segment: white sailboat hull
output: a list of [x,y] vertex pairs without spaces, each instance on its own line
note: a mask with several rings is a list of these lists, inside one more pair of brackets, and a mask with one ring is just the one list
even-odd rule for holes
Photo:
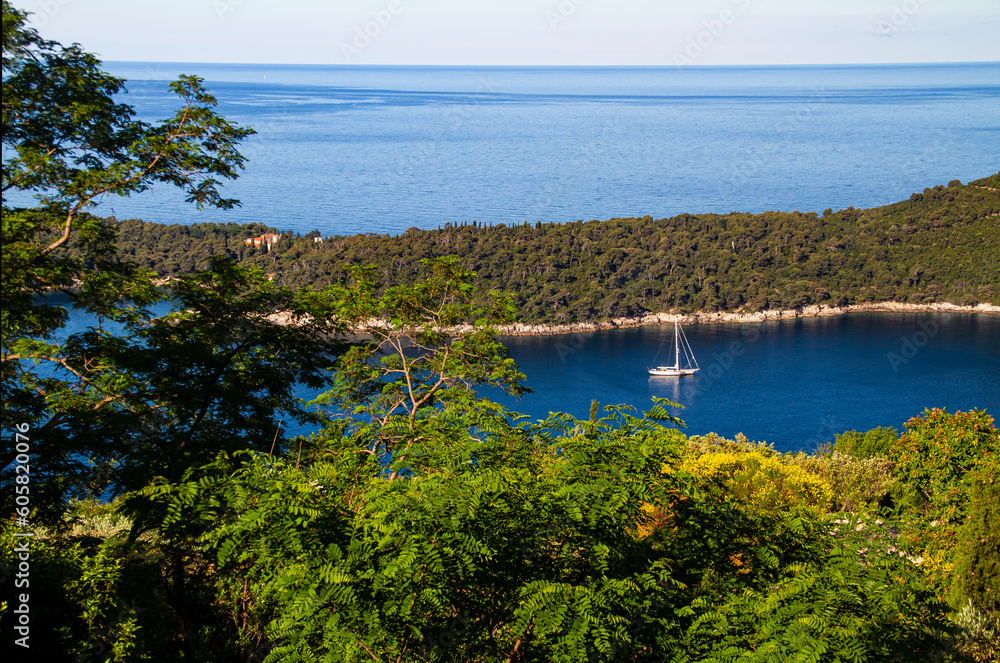
[[700,368],[689,368],[659,367],[648,369],[649,374],[655,376],[682,376],[691,375],[697,372]]

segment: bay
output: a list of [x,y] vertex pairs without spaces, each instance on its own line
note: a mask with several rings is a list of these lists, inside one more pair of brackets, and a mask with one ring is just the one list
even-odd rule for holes
[[[551,412],[566,412],[580,419],[588,419],[591,401],[648,410],[655,395],[684,406],[671,412],[685,421],[687,435],[716,433],[732,439],[739,432],[754,440],[771,443],[780,451],[812,451],[844,431],[889,426],[901,431],[906,420],[936,406],[953,412],[978,408],[1000,418],[1000,315],[959,313],[905,313],[873,312],[743,324],[689,325],[684,328],[702,370],[696,375],[682,378],[650,377],[646,368],[668,358],[674,327],[666,325],[549,336],[508,336],[501,339],[523,371],[533,393],[515,399],[491,388],[480,392],[535,421],[546,418]],[[56,335],[59,340],[97,324],[92,316],[71,309],[68,325]],[[288,435],[310,434],[316,428],[284,421]],[[153,306],[154,315],[164,315],[174,307],[170,301]],[[64,294],[48,295],[48,304],[69,306]],[[308,401],[318,394],[300,385],[295,394]],[[104,329],[116,334],[118,325],[104,323]]]
[[654,396],[667,398],[685,407],[672,412],[687,422],[686,434],[716,433],[731,438],[741,432],[753,440],[769,442],[781,451],[810,451],[845,431],[888,426],[901,430],[906,420],[934,407],[954,410],[986,409],[995,419],[1000,413],[1000,316],[986,314],[873,312],[746,324],[692,325],[684,328],[702,370],[691,377],[651,377],[646,372],[659,351],[662,364],[674,332],[672,326],[645,327],[557,336],[507,337],[503,340],[535,392],[519,399],[501,398],[504,404],[537,420],[559,410],[587,420],[592,398],[604,405],[627,404],[648,411]]

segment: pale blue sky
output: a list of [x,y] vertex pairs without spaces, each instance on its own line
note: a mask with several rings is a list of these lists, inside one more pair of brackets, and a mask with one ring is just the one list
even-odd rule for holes
[[1000,61],[1000,0],[710,0],[686,3],[676,0],[204,0],[12,0],[15,6],[36,13],[32,20],[43,36],[67,43],[76,41],[105,60],[347,64],[621,65],[675,65],[861,63]]

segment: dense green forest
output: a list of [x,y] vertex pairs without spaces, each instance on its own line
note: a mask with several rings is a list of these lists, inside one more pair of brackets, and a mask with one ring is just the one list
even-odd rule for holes
[[[161,123],[147,124],[116,99],[124,84],[79,46],[46,41],[3,0],[3,182],[0,377],[2,384],[0,631],[11,660],[123,663],[136,661],[485,663],[867,661],[994,661],[1000,650],[1000,433],[988,413],[924,410],[897,429],[845,432],[812,453],[780,454],[765,443],[686,435],[673,403],[654,398],[646,410],[595,403],[586,421],[557,413],[535,422],[479,395],[484,384],[516,396],[531,387],[498,338],[497,328],[517,318],[520,302],[474,274],[468,257],[410,255],[391,266],[358,254],[320,290],[267,278],[282,262],[389,242],[448,241],[442,253],[466,252],[454,242],[558,235],[585,268],[618,249],[573,248],[572,237],[618,229],[625,244],[627,222],[510,229],[451,228],[390,238],[339,238],[319,249],[310,239],[238,261],[215,255],[171,284],[177,311],[156,318],[149,308],[167,297],[141,256],[128,260],[126,233],[85,212],[103,194],[138,195],[155,184],[178,186],[195,205],[235,207],[219,188],[244,166],[238,145],[252,132],[216,114],[216,101],[196,76],[172,82],[179,110]],[[953,186],[923,196],[967,212],[940,227],[960,230],[985,222],[980,188]],[[66,309],[45,294],[62,291],[96,323],[69,334]],[[248,229],[233,226],[204,234],[205,254],[223,254],[207,237],[225,232],[238,253]],[[7,191],[45,193],[31,209],[9,205]],[[293,392],[297,383],[321,393],[311,411]],[[291,420],[316,425],[307,438],[285,434]],[[279,326],[268,314],[286,310],[297,324]],[[997,268],[981,251],[969,253],[983,271]],[[910,288],[929,280],[922,262]],[[855,240],[838,235],[835,256]],[[350,333],[368,322],[365,339]]]
[[317,230],[303,237],[289,233],[269,251],[245,246],[244,239],[277,229],[260,224],[159,225],[133,220],[117,222],[119,249],[124,256],[166,276],[205,268],[211,255],[223,254],[243,263],[260,266],[284,284],[325,286],[344,277],[346,263],[377,265],[382,285],[413,283],[419,274],[419,259],[454,254],[462,257],[463,266],[478,273],[482,290],[501,289],[512,292],[524,322],[559,323],[641,315],[646,312],[790,309],[812,304],[841,305],[877,301],[977,303],[1000,303],[1000,174],[963,185],[957,181],[927,189],[903,202],[866,210],[851,208],[821,215],[783,212],[682,215],[668,219],[637,218],[557,224],[537,222],[516,226],[448,225],[438,230],[411,229],[399,236],[377,235],[333,236],[316,243]]

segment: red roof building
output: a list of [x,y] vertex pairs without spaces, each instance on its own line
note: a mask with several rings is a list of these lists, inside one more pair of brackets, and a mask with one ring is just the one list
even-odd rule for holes
[[271,233],[266,233],[258,237],[249,238],[245,239],[245,245],[257,247],[264,245],[269,252],[273,245],[280,241],[282,235]]

